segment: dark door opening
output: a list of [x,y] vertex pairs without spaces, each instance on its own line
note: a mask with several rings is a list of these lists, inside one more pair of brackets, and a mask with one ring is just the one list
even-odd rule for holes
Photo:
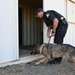
[[40,7],[41,9],[43,6],[43,0],[39,0],[37,3],[37,0],[32,0],[34,1],[30,0],[21,0],[17,1],[19,2],[19,49],[20,47],[19,52],[20,57],[29,56],[30,54],[30,53],[35,45],[43,43],[43,25],[42,20],[35,18],[35,10]]
[[19,7],[19,46],[22,46],[22,8]]

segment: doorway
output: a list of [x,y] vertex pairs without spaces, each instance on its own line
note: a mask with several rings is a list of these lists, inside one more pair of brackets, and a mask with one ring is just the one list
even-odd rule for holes
[[23,45],[22,44],[22,8],[19,7],[19,12],[18,10],[19,14],[19,46]]
[[37,0],[32,0],[34,1],[30,0],[21,0],[17,1],[19,2],[19,55],[20,57],[29,56],[32,50],[35,45],[43,43],[43,24],[41,19],[35,18],[35,10],[40,7],[41,8],[43,8],[43,1],[41,0],[39,0],[37,4]]

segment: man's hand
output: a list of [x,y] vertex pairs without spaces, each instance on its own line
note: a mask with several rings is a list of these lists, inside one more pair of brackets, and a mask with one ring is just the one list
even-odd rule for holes
[[50,33],[47,32],[47,37],[50,38]]
[[52,33],[50,37],[55,36],[55,33]]
[[51,35],[52,36],[50,37],[55,36],[55,31],[52,31]]
[[55,36],[55,31],[52,31],[50,36],[50,33],[47,33],[47,37],[50,38]]

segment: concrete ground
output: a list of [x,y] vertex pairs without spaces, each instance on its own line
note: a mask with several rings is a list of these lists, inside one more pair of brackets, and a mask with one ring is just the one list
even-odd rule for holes
[[9,66],[9,65],[4,67],[0,67],[0,75],[75,75],[75,64],[72,64],[67,62],[56,64],[49,63],[37,65],[35,65],[35,62],[39,60],[40,59],[33,61],[32,62],[24,63],[25,62],[17,64],[16,64]]
[[19,59],[15,61],[7,62],[0,64],[0,67],[4,67],[10,65],[18,64],[23,63],[27,63],[32,61],[43,57],[43,55],[39,54],[35,55],[32,55],[24,57],[22,57]]

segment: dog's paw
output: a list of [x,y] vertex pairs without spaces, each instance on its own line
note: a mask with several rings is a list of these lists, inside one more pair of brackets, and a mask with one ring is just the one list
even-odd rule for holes
[[36,61],[35,65],[39,65],[41,63],[37,62]]

